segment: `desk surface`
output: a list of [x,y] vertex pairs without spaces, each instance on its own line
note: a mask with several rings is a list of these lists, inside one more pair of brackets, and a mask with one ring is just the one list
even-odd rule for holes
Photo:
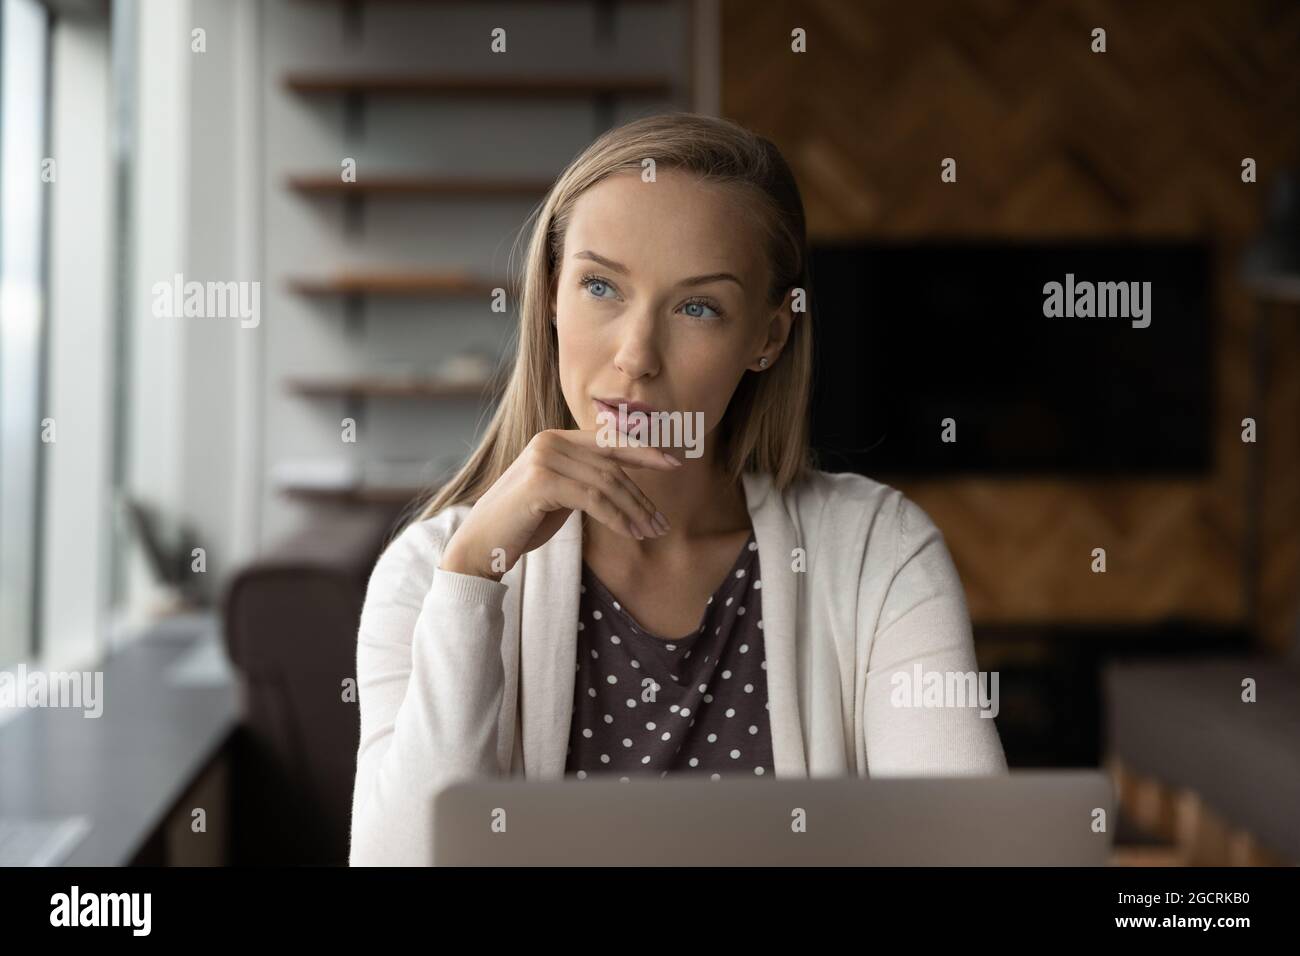
[[240,716],[236,684],[218,670],[196,680],[194,662],[211,657],[220,638],[211,619],[195,619],[162,627],[113,655],[103,666],[102,716],[88,719],[79,708],[33,708],[0,725],[0,817],[86,816],[92,829],[64,861],[64,865],[115,866],[128,864],[234,730]]

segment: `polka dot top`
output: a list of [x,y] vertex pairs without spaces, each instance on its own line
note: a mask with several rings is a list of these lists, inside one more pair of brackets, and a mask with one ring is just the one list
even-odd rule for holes
[[707,602],[699,629],[683,638],[666,638],[644,630],[584,562],[579,606],[576,675],[566,775],[584,780],[596,774],[616,774],[627,780],[634,775],[701,774],[716,780],[725,776],[772,777],[773,768],[761,610],[761,582],[756,540],[752,532],[725,579]]

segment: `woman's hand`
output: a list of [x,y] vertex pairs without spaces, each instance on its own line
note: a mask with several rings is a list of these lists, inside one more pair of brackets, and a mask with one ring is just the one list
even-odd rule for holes
[[577,509],[617,532],[639,540],[667,532],[668,522],[625,471],[626,467],[645,467],[668,471],[681,467],[681,462],[661,449],[645,446],[615,447],[598,444],[596,431],[551,429],[539,432],[491,487],[481,496],[447,544],[439,568],[499,580],[523,554],[544,545]]

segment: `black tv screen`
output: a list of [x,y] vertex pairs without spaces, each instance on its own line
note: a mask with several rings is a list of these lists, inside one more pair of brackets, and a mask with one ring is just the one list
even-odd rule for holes
[[1211,422],[1212,370],[1210,251],[1205,244],[1188,242],[1007,243],[975,242],[910,243],[858,242],[813,245],[810,307],[816,330],[812,443],[824,470],[907,475],[983,475],[1186,476],[1205,474],[1212,466]]

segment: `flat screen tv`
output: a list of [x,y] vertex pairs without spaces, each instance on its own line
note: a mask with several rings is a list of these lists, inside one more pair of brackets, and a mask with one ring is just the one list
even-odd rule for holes
[[1208,245],[1190,242],[1000,243],[990,242],[845,242],[813,245],[810,308],[815,328],[813,443],[822,469],[888,476],[955,476],[959,475],[1198,476],[1212,468],[1211,416],[1212,382],[1211,255]]

